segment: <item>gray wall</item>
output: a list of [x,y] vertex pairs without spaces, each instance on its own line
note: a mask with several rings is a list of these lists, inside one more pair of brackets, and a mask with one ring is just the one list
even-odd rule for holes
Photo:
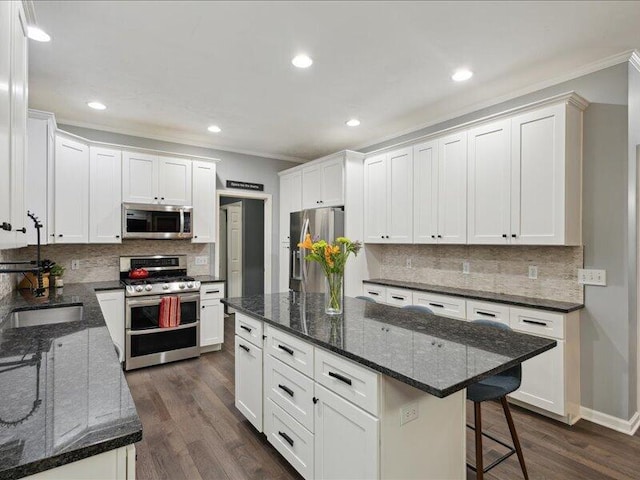
[[[629,73],[627,62],[569,81],[405,135],[360,149],[365,153],[387,147],[469,121],[570,91],[575,91],[593,104],[584,113],[584,151],[583,224],[585,264],[590,267],[607,269],[608,287],[587,287],[581,321],[581,386],[583,406],[620,418],[629,419],[636,410],[636,355],[635,280],[636,276],[635,249],[635,179],[630,183],[631,162],[628,154],[627,115]],[[635,132],[640,136],[640,118],[632,117],[636,120]],[[638,94],[635,101],[640,103],[640,80]],[[632,171],[635,172],[635,152]],[[640,111],[640,105],[631,110]]]
[[[217,166],[217,188],[225,188],[226,180],[237,180],[264,184],[264,191],[271,194],[273,202],[271,250],[272,280],[272,288],[276,288],[278,284],[278,273],[279,191],[279,179],[276,172],[298,165],[296,163],[200,147],[114,133],[60,124],[58,128],[91,140],[179,153],[205,156],[221,159]],[[211,266],[215,260],[211,257]]]

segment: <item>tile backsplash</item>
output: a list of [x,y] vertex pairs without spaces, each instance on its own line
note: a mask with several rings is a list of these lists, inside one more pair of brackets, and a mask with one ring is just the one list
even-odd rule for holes
[[[583,266],[583,247],[527,246],[433,245],[367,245],[366,249],[377,257],[380,267],[379,277],[400,281],[407,280],[422,283],[533,297],[576,302],[584,302],[584,289],[577,281],[577,270]],[[528,279],[528,268],[532,265],[538,268],[538,279]],[[462,273],[463,262],[469,262],[470,271],[467,275]]]
[[[0,298],[1,298],[12,290],[14,286],[15,282],[15,275],[7,274],[0,274]],[[0,262],[5,262],[10,261],[15,259],[15,250],[0,250]],[[0,266],[1,268],[6,266]]]

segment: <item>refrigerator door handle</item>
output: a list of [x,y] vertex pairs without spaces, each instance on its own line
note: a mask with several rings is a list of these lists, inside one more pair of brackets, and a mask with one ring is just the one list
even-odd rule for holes
[[[299,252],[300,258],[301,275],[302,285],[302,290],[304,291],[306,286],[305,284],[307,277],[307,267],[306,262],[303,258],[307,256],[304,252],[305,249],[301,246]],[[309,233],[309,217],[305,217],[303,225],[301,231],[301,236],[300,243],[303,243],[307,234]]]

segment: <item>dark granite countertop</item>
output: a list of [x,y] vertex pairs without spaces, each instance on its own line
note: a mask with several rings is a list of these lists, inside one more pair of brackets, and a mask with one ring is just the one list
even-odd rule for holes
[[[48,291],[48,297],[40,299],[34,298],[27,292],[14,291],[0,299],[0,479],[13,479],[37,473],[139,441],[142,437],[142,427],[94,290],[119,289],[119,282],[101,282],[93,284],[70,284]],[[82,320],[63,323],[53,323],[37,326],[15,327],[10,320],[11,312],[82,304]]]
[[218,277],[209,275],[200,275],[192,277],[197,281],[199,281],[202,283],[213,283],[223,282],[227,281],[223,278]]
[[394,307],[346,297],[342,316],[331,316],[324,314],[324,294],[296,294],[292,292],[225,299],[221,301],[239,311],[282,329],[303,339],[438,397],[445,397],[479,380],[505,370],[554,347],[555,340],[480,325],[434,315],[421,314]]
[[362,282],[392,287],[402,288],[439,294],[443,294],[484,301],[493,302],[557,312],[567,313],[584,308],[584,304],[552,300],[521,296],[488,292],[482,291],[458,288],[404,281],[400,281],[385,279],[370,279]]
[[111,281],[93,282],[89,284],[92,287],[94,291],[99,291],[120,290],[124,290],[125,286],[118,280]]

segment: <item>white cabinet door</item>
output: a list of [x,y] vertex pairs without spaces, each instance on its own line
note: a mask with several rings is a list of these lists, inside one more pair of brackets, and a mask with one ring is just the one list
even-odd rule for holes
[[302,171],[297,171],[280,176],[280,190],[279,194],[280,210],[280,240],[279,273],[279,291],[284,292],[289,290],[289,268],[290,246],[290,213],[302,210]]
[[[10,136],[11,114],[9,85],[11,78],[11,35],[12,3],[5,1],[0,3],[0,85],[5,87],[0,89],[0,224],[11,224],[11,145]],[[0,249],[13,247],[14,233],[0,228]]]
[[307,167],[302,170],[302,205],[303,209],[317,208],[322,206],[322,170],[319,164],[313,166]]
[[512,181],[511,232],[517,236],[512,239],[512,243],[523,244],[555,244],[560,245],[564,243],[565,207],[564,195],[565,179],[564,169],[565,157],[565,123],[566,115],[564,105],[556,105],[518,116],[512,119]]
[[325,162],[320,165],[322,178],[321,206],[326,207],[340,206],[344,205],[344,162],[342,158],[333,160]]
[[137,203],[145,203],[149,204],[158,203],[159,197],[158,189],[159,173],[159,165],[157,156],[141,153],[127,152],[123,152],[122,177],[122,194],[124,202]]
[[510,120],[503,120],[475,128],[468,132],[468,244],[506,244],[510,242],[511,235],[510,222],[510,196],[511,181],[510,177],[511,155]]
[[215,243],[215,238],[216,210],[215,212],[216,199],[216,164],[212,162],[194,161],[192,165],[193,183],[193,234],[192,243]]
[[97,292],[96,295],[106,324],[114,344],[119,352],[119,358],[120,362],[124,362],[125,328],[125,308],[124,291],[106,291],[102,292]]
[[90,146],[90,171],[89,176],[90,180],[89,197],[90,201],[89,214],[89,243],[121,243],[122,215],[121,168],[122,164],[121,151],[117,150]]
[[467,240],[467,200],[467,142],[466,131],[448,136],[439,140],[438,171],[439,184],[438,219],[438,243],[464,244]]
[[[42,246],[48,244],[49,238],[48,232],[50,223],[53,219],[53,214],[49,215],[49,210],[53,203],[49,196],[53,193],[53,186],[50,182],[53,174],[53,144],[51,140],[54,128],[52,117],[40,112],[30,113],[27,124],[28,128],[28,154],[26,168],[26,176],[29,192],[25,199],[26,209],[36,215],[42,225],[40,242]],[[27,239],[29,245],[37,245],[37,232],[32,222],[28,220]]]
[[413,209],[414,213],[413,236],[413,242],[426,244],[437,243],[438,217],[438,141],[431,141],[416,145],[413,149],[413,179],[414,183],[413,192]]
[[316,390],[315,429],[314,462],[315,478],[329,480],[340,480],[344,479],[357,480],[367,480],[379,478],[379,437],[378,420],[374,417],[320,385],[316,384]]
[[263,427],[263,362],[262,349],[255,346],[237,335],[235,337],[235,405],[258,431],[262,433]]
[[387,222],[386,235],[390,243],[412,243],[413,236],[413,148],[405,148],[400,150],[389,153],[387,157]]
[[386,189],[387,187],[387,181],[386,154],[368,158],[364,162],[364,240],[367,243],[386,243],[387,211],[388,206]]
[[88,243],[89,194],[88,190],[89,184],[89,149],[86,144],[57,135],[56,140],[54,183],[54,201],[55,243]]
[[224,340],[224,308],[218,299],[214,301],[206,301],[201,304],[200,321],[200,346],[203,347],[214,345],[222,344]]
[[158,191],[160,198],[160,203],[168,205],[192,205],[192,176],[191,171],[192,161],[178,158],[159,157],[159,186]]

